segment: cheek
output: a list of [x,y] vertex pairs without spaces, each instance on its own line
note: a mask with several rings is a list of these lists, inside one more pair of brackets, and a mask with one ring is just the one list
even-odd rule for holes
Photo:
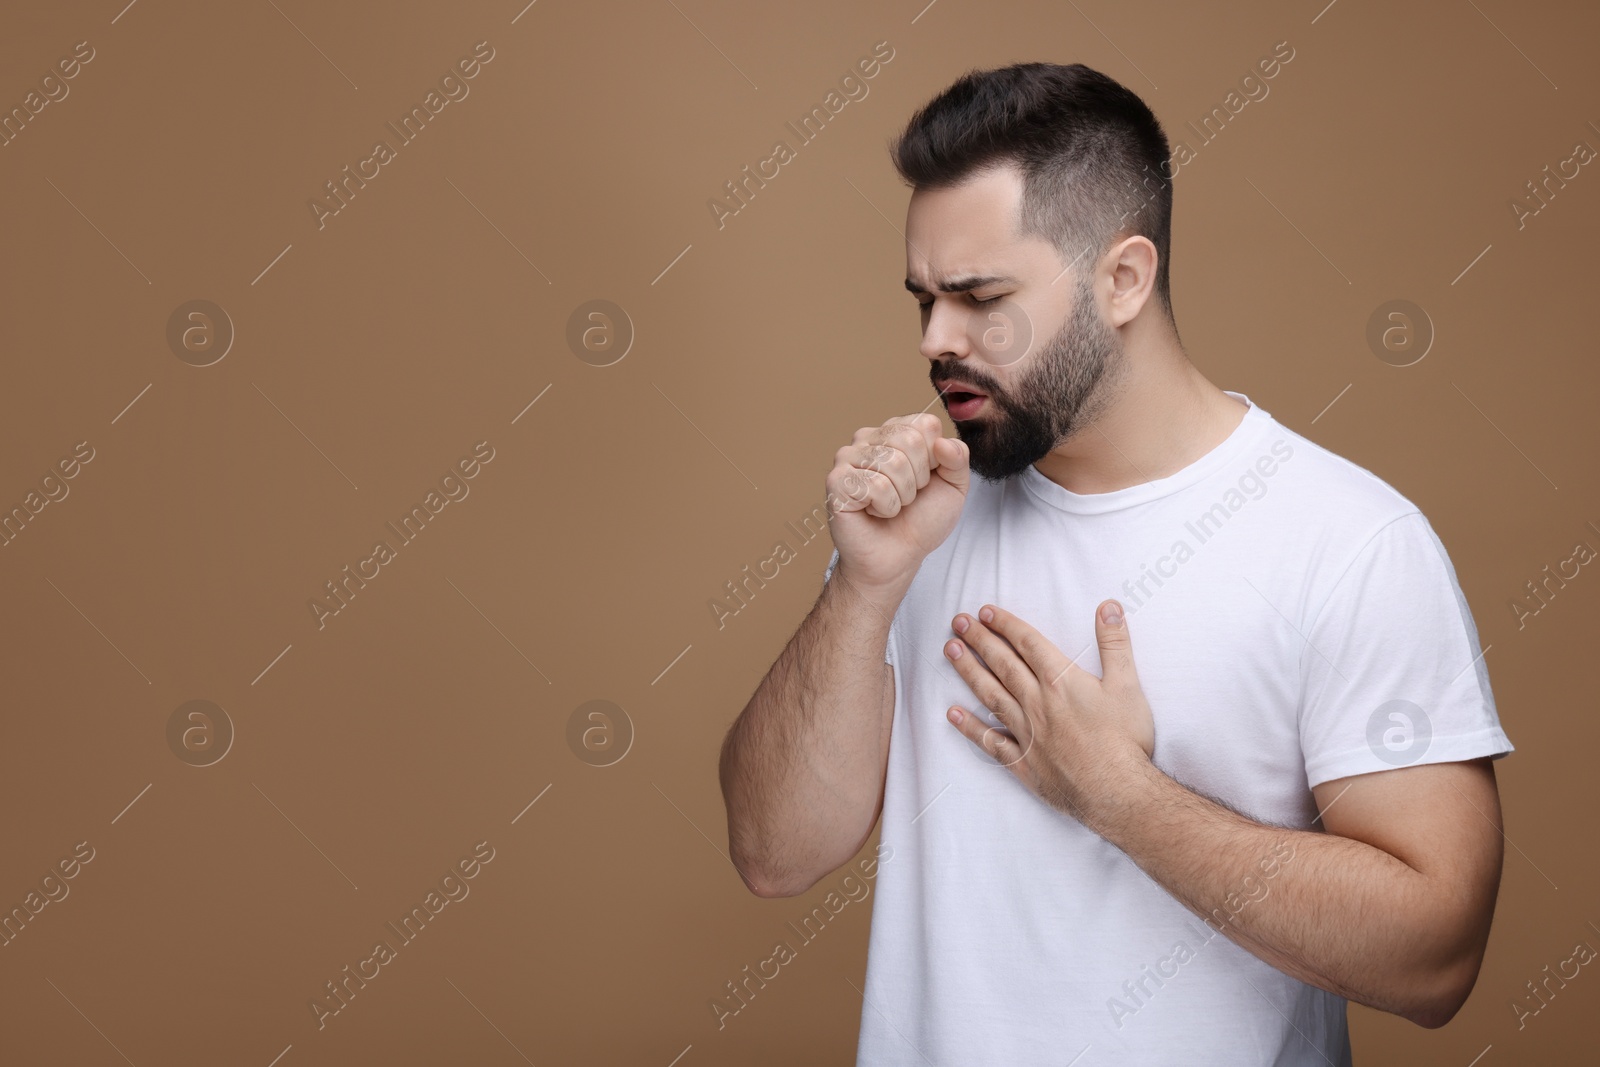
[[991,371],[991,405],[1002,411],[1010,409],[1012,397],[1027,394],[1029,375],[1026,368],[1040,353],[1030,353],[1028,357],[1009,367]]

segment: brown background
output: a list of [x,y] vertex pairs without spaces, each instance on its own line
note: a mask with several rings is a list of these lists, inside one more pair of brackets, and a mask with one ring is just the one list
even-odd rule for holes
[[[1185,346],[1208,377],[1388,481],[1423,508],[1448,548],[1478,622],[1505,727],[1519,750],[1499,765],[1509,845],[1490,952],[1471,1001],[1442,1032],[1352,1007],[1359,1064],[1562,1064],[1594,1056],[1600,980],[1588,967],[1520,1030],[1511,1003],[1581,940],[1597,946],[1593,672],[1600,580],[1586,569],[1519,630],[1510,601],[1583,540],[1598,548],[1593,301],[1600,173],[1590,164],[1520,230],[1509,202],[1581,142],[1600,147],[1599,15],[1592,4],[1083,3],[673,3],[241,4],[110,2],[8,6],[0,39],[0,107],[12,108],[82,39],[96,56],[0,155],[6,262],[0,505],[9,510],[80,440],[96,455],[0,554],[6,712],[0,756],[1,904],[15,907],[80,840],[96,855],[0,954],[0,1060],[26,1064],[851,1063],[857,1036],[870,909],[855,904],[720,1031],[708,1004],[818,902],[837,875],[799,899],[757,900],[729,867],[716,763],[720,738],[815,597],[831,548],[815,540],[720,631],[707,604],[821,498],[833,451],[856,429],[932,400],[903,273],[905,198],[883,146],[913,110],[966,69],[1034,59],[1088,62],[1142,94],[1178,141],[1283,39],[1296,56],[1178,176],[1172,282]],[[469,888],[320,1031],[308,1003],[481,840],[496,850]],[[320,630],[306,605],[482,439],[496,455],[420,536]],[[320,230],[307,204],[481,40],[495,50],[469,88]],[[882,40],[895,50],[869,88],[720,230],[706,204],[847,73]],[[1424,307],[1437,335],[1421,363],[1389,366],[1365,341],[1374,309],[1399,297]],[[593,367],[567,346],[568,317],[592,298],[622,306],[637,334],[621,362]],[[222,306],[237,334],[225,359],[196,368],[167,345],[168,317],[195,298]],[[236,734],[220,762],[189,766],[166,741],[174,709],[196,698],[222,707]],[[621,706],[634,735],[621,760],[593,767],[567,741],[573,711],[592,699]]]

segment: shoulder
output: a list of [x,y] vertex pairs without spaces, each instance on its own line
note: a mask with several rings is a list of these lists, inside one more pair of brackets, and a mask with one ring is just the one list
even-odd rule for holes
[[1283,490],[1283,505],[1300,536],[1312,547],[1325,550],[1318,554],[1351,555],[1394,522],[1412,515],[1426,525],[1419,506],[1376,473],[1274,420],[1263,437],[1262,454],[1274,456]]
[[1293,449],[1293,457],[1283,467],[1296,471],[1285,482],[1280,515],[1299,543],[1290,552],[1301,572],[1300,604],[1305,633],[1320,624],[1344,625],[1357,615],[1388,610],[1409,618],[1470,617],[1450,554],[1427,516],[1417,504],[1376,473],[1280,424],[1270,432]]
[[1263,439],[1267,446],[1276,445],[1289,456],[1281,461],[1272,491],[1280,493],[1277,521],[1282,524],[1281,534],[1295,543],[1288,553],[1300,569],[1305,586],[1302,595],[1308,621],[1317,617],[1339,585],[1385,583],[1393,590],[1404,584],[1454,582],[1454,570],[1444,545],[1418,505],[1376,473],[1293,430],[1275,423]]

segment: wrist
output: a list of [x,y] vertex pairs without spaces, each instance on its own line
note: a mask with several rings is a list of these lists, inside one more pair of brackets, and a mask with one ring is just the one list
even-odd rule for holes
[[892,618],[904,598],[915,576],[915,571],[901,578],[888,581],[867,581],[860,578],[841,556],[827,584],[831,585],[842,578],[841,586],[851,597],[864,600]]
[[1115,844],[1122,835],[1122,829],[1142,818],[1142,806],[1153,793],[1151,777],[1160,773],[1140,746],[1130,739],[1125,745],[1120,744],[1098,753],[1092,765],[1074,777],[1066,792],[1071,811],[1086,827]]

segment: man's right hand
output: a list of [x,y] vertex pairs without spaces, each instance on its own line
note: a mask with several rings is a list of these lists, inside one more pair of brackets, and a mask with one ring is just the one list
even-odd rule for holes
[[840,556],[838,564],[853,584],[871,591],[905,591],[926,556],[943,543],[955,526],[965,501],[970,479],[968,447],[959,438],[942,436],[942,423],[936,414],[922,413],[891,418],[880,426],[857,429],[850,444],[839,449],[827,480],[828,496],[837,502],[830,509],[830,533]]

